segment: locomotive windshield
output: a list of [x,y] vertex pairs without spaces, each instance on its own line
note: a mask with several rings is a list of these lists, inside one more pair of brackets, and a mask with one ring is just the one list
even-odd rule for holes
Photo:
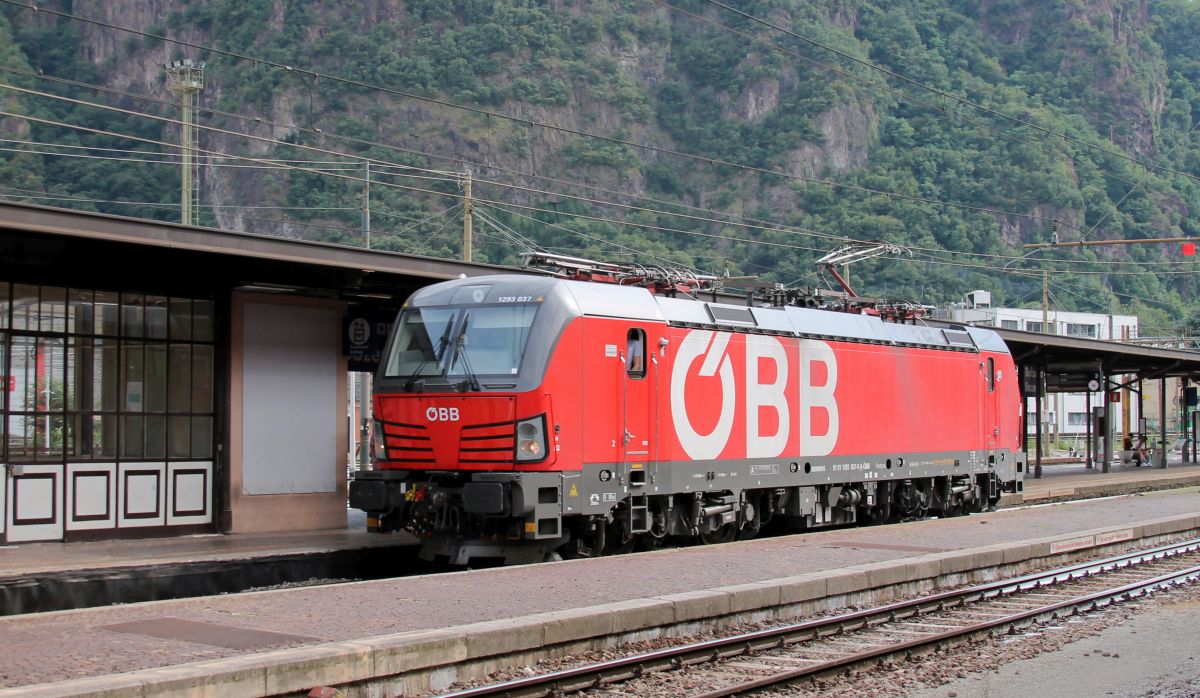
[[495,306],[422,307],[408,309],[403,313],[385,363],[384,376],[390,378],[418,378],[439,376],[450,378],[481,376],[516,376],[538,305],[505,305]]

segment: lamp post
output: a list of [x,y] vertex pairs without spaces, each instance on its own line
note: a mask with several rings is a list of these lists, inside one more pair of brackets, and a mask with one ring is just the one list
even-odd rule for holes
[[179,95],[182,107],[180,150],[182,171],[181,184],[181,221],[183,225],[195,225],[198,217],[199,183],[198,165],[195,160],[196,140],[194,125],[195,112],[198,100],[197,96],[204,86],[204,61],[195,62],[191,59],[175,60],[166,66],[171,91]]

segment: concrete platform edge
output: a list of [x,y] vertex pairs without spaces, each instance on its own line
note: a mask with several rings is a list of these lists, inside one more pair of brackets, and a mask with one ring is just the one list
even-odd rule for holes
[[971,568],[1031,560],[1150,537],[1171,535],[1200,529],[1199,515],[1163,517],[1129,526],[1111,526],[1065,535],[942,553],[927,554],[833,571],[827,574],[809,574],[730,586],[484,622],[441,629],[425,630],[323,644],[117,674],[20,687],[0,689],[0,697],[15,696],[48,697],[85,695],[117,698],[155,696],[265,695],[306,692],[313,687],[351,684],[557,644],[584,641],[614,633],[627,633],[694,620],[712,615],[748,612],[883,586],[955,574]]

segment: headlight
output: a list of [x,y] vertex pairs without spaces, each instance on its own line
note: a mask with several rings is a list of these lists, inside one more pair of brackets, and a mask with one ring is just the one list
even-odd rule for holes
[[539,416],[518,422],[516,430],[516,460],[524,462],[534,462],[544,460],[546,456],[545,421],[545,415],[537,415]]
[[371,469],[375,469],[378,462],[387,460],[387,455],[385,443],[385,434],[382,423],[377,420],[373,420],[373,427],[371,437]]

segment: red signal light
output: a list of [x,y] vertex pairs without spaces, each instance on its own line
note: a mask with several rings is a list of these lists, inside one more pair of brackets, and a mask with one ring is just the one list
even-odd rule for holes
[[1184,243],[1182,246],[1182,255],[1188,257],[1195,256],[1196,252],[1196,247],[1195,243]]

